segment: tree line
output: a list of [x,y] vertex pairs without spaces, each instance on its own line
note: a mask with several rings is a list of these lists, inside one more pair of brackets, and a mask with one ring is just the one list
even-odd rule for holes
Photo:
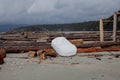
[[[87,22],[76,23],[64,24],[48,24],[36,25],[22,26],[18,28],[16,28],[10,31],[14,32],[18,32],[29,31],[99,31],[99,21],[89,21]],[[110,24],[105,24],[104,27],[104,29],[109,31],[112,30],[112,23],[108,23]],[[119,22],[118,24],[118,28],[116,29],[120,30],[120,26],[119,28],[120,24]]]

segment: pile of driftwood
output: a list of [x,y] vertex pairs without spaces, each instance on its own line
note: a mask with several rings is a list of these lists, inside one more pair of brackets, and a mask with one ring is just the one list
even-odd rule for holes
[[[8,53],[17,53],[24,52],[28,52],[29,56],[33,57],[38,55],[40,58],[41,59],[45,59],[49,56],[50,57],[56,57],[57,55],[57,54],[53,48],[52,48],[50,43],[44,42],[27,41],[6,41],[0,44],[1,49],[0,50],[0,59],[1,63],[3,63],[3,59],[5,56],[6,51]],[[81,39],[76,39],[74,40],[70,40],[70,42],[74,44],[77,48],[77,53],[88,52],[95,52],[110,51],[120,51],[120,42],[98,42],[84,43],[85,42]]]
[[[75,44],[77,48],[77,51],[78,55],[80,53],[86,52],[84,53],[89,52],[95,52],[110,51],[120,51],[120,45],[119,47],[120,43],[120,42],[106,42],[102,43],[98,42],[94,43],[96,42],[92,43],[84,43],[86,44],[82,43],[84,41],[82,40],[79,41],[83,41],[79,44]],[[35,51],[30,51],[28,52],[28,56],[33,57],[39,56],[40,61],[41,60],[44,60],[48,58],[55,57],[57,56],[57,54],[55,50],[53,48],[49,47],[50,48],[46,48]],[[104,55],[102,54],[98,55],[94,54],[96,55],[85,55],[89,57],[90,56],[94,56],[95,57],[103,55],[102,56]],[[120,54],[111,54],[115,56],[115,57],[120,56]],[[76,43],[76,40],[71,41],[74,43]]]
[[47,50],[43,50],[33,51],[29,51],[28,54],[29,57],[34,57],[38,56],[40,60],[44,60],[48,58],[55,57],[57,56],[57,53],[52,49],[45,49]]

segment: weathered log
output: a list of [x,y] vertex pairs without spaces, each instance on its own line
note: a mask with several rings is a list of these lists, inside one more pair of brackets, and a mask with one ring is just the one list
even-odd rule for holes
[[5,42],[0,45],[7,46],[42,46],[46,45],[46,46],[51,44],[45,42],[41,42],[29,41],[5,41]]
[[83,39],[74,39],[72,40],[68,40],[73,44],[79,44],[83,43]]
[[7,41],[3,42],[1,45],[0,43],[0,47],[4,48],[4,50],[5,48],[7,52],[21,52],[26,51],[24,52],[29,51],[36,51],[40,49],[45,49],[43,48],[47,49],[45,48],[51,48],[50,44],[48,43],[42,42],[28,41]]
[[[79,53],[84,52],[95,52],[108,51],[120,51],[120,47],[115,47],[111,48],[102,48],[104,49],[100,48],[78,48],[77,52]],[[21,52],[25,51],[25,52],[29,51],[33,50],[31,51],[36,51],[40,49],[49,49],[47,48],[43,47],[45,48],[41,47],[37,47],[39,48],[33,47],[28,47],[30,46],[26,47],[22,47],[16,48],[17,47],[12,48],[14,47],[8,49],[7,47],[6,50],[8,52]],[[52,54],[56,53],[54,52],[55,51],[51,49],[51,51],[47,51],[47,53]]]
[[6,56],[6,50],[1,48],[0,49],[0,58],[5,58]]
[[5,48],[7,53],[13,52],[11,53],[15,52],[18,53],[22,52],[35,51],[40,50],[38,49],[43,49],[52,48],[49,46],[6,46],[5,45],[4,50]]
[[112,47],[100,48],[77,48],[77,53],[88,52],[96,52],[109,51],[120,51],[120,46],[114,46]]
[[103,51],[120,51],[120,46],[112,46],[110,47],[102,48]]
[[[24,42],[19,42],[15,41],[17,42],[6,42],[0,45],[0,46],[6,50],[6,52],[21,52],[26,51],[24,52],[28,51],[26,52],[31,51],[36,51],[42,49],[52,49],[51,45],[49,44],[51,43],[45,43],[31,42],[26,42],[28,41]],[[99,42],[94,42],[92,43],[88,43],[80,44],[76,44],[76,47],[79,48],[87,48],[100,47],[104,48],[105,47],[112,46],[116,45],[114,46],[119,45],[120,45],[120,42],[101,42],[103,43]]]
[[106,47],[116,45],[120,45],[120,42],[95,42],[91,43],[79,44],[76,45],[77,48],[84,48],[97,47]]
[[104,51],[100,48],[78,48],[77,51],[77,53],[88,52],[100,52]]

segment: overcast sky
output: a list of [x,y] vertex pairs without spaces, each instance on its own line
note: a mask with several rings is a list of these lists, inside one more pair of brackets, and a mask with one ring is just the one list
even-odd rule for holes
[[120,10],[120,0],[0,0],[0,24],[5,23],[22,24],[38,24],[61,23],[70,23],[87,21],[94,20],[99,20],[99,18],[104,18],[108,17],[113,14],[113,12]]

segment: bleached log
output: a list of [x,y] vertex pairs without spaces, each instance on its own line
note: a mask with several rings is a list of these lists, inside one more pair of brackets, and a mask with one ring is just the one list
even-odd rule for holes
[[103,23],[103,19],[100,19],[100,24],[99,22],[100,26],[100,41],[103,42],[104,40],[104,30]]
[[113,40],[115,43],[116,39],[117,27],[117,14],[114,14],[113,19]]

